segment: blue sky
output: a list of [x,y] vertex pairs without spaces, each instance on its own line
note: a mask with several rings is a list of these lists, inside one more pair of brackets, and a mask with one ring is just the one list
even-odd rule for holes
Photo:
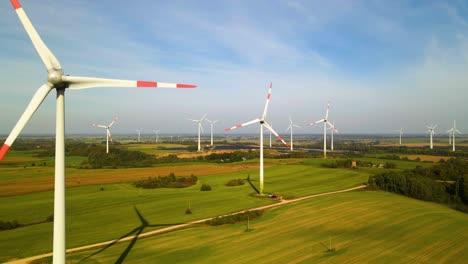
[[[114,133],[132,133],[135,129],[144,128],[148,134],[154,128],[160,128],[162,133],[196,133],[196,124],[186,119],[197,119],[207,112],[209,118],[222,120],[214,129],[224,134],[224,128],[259,117],[262,112],[269,83],[273,82],[272,100],[267,118],[280,134],[285,134],[289,114],[299,126],[324,117],[327,100],[331,98],[330,120],[336,120],[336,125],[343,133],[391,133],[400,128],[409,133],[424,133],[426,125],[439,123],[439,134],[451,127],[455,118],[461,132],[468,132],[468,6],[467,1],[355,1],[351,0],[309,1],[121,1],[114,0],[84,1],[21,0],[23,7],[44,41],[60,61],[66,74],[107,78],[135,79],[198,84],[198,89],[178,90],[123,89],[101,88],[66,92],[66,133],[102,133],[90,125],[94,123],[109,123],[116,114],[121,121],[113,128]],[[0,134],[9,134],[34,93],[46,80],[46,71],[9,1],[0,1],[0,82]],[[22,133],[55,133],[55,94],[53,90]],[[296,133],[320,133],[320,127],[305,127]],[[249,126],[237,132],[255,133],[259,126]]]

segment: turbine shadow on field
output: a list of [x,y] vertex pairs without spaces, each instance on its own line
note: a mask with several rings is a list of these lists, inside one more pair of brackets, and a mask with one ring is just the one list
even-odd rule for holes
[[82,259],[77,263],[81,263],[102,252],[116,244],[125,238],[130,236],[134,234],[129,244],[116,261],[115,263],[122,263],[135,244],[138,239],[139,235],[143,232],[146,227],[153,227],[170,226],[182,224],[183,223],[165,224],[151,224],[147,221],[135,206],[134,209],[139,219],[141,224],[137,227],[132,230],[128,233],[115,240],[101,249]]

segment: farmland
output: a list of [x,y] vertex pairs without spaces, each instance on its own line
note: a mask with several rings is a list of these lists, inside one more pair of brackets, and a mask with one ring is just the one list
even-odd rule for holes
[[[202,226],[178,231],[140,240],[133,245],[128,242],[116,244],[102,251],[95,249],[72,255],[68,258],[77,261],[87,258],[84,263],[114,263],[117,259],[125,257],[125,263],[139,263],[143,262],[162,263],[174,262],[181,263],[244,263],[248,262],[269,263],[426,263],[463,263],[467,256],[468,244],[463,242],[468,238],[468,216],[436,204],[427,203],[384,192],[366,191],[339,194],[321,197],[269,210],[263,217],[251,222],[252,231],[245,232],[245,223],[215,227]],[[330,242],[336,252],[326,252]],[[133,226],[139,226],[138,220],[134,218]]]
[[[408,254],[407,260],[425,261],[425,255],[432,247],[427,242],[446,232],[445,243],[439,247],[446,249],[461,239],[466,239],[466,215],[444,206],[422,202],[396,195],[377,191],[356,191],[352,193],[317,198],[266,211],[263,217],[252,221],[254,231],[243,233],[244,223],[216,227],[198,226],[132,242],[121,242],[101,251],[97,249],[69,255],[70,260],[89,262],[114,263],[120,257],[131,263],[153,261],[186,263],[239,262],[251,261],[268,262],[341,262],[348,259],[353,262],[362,262],[364,255],[377,262],[401,258],[404,251]],[[255,197],[253,189],[247,184],[231,187],[225,185],[229,180],[250,178],[258,186],[258,158],[228,163],[202,161],[196,158],[189,161],[156,164],[140,168],[117,168],[83,169],[78,166],[66,166],[67,199],[67,249],[116,239],[136,234],[135,230],[146,232],[199,219],[221,215],[278,202],[271,199]],[[52,222],[46,221],[53,213],[53,160],[49,157],[37,157],[38,150],[28,151],[13,151],[0,166],[0,220],[33,225],[2,231],[0,242],[0,262],[52,252]],[[355,157],[363,166],[356,169],[342,168],[327,168],[322,164],[344,159],[339,155],[326,161],[320,158],[265,158],[265,192],[278,194],[289,199],[354,187],[367,182],[369,175],[383,171],[381,165],[389,161],[396,166],[394,172],[417,167],[430,167],[432,163],[407,160],[389,160],[382,154]],[[187,188],[140,189],[131,184],[136,180],[170,174],[178,176],[198,176],[198,184]],[[166,151],[158,152],[147,144],[127,144],[118,148],[136,149],[158,157],[170,153]],[[456,263],[457,258],[463,255],[464,248],[457,249],[443,257],[438,253],[432,256],[442,262]],[[324,252],[325,248],[318,242],[327,243],[330,236],[337,252]],[[67,156],[67,164],[80,164],[86,157]],[[405,243],[398,243],[398,234],[402,235],[402,229],[409,233]],[[176,154],[198,157],[196,153],[181,150]],[[201,184],[211,185],[212,191],[200,192]],[[266,150],[273,157],[281,152]],[[424,228],[435,229],[432,237]],[[184,214],[189,206],[193,214]],[[280,243],[268,244],[273,240],[285,241]],[[406,252],[400,247],[408,247]]]

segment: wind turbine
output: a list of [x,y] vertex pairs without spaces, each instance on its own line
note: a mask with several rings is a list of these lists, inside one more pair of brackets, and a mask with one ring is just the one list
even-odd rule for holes
[[105,128],[106,130],[106,153],[109,153],[109,138],[112,143],[112,139],[110,131],[110,127],[117,121],[117,117],[115,117],[113,121],[108,125],[107,126],[103,125],[98,125],[94,124],[92,125],[96,127]]
[[249,125],[256,123],[258,123],[260,127],[260,183],[260,189],[259,193],[263,195],[264,179],[264,175],[263,148],[263,127],[264,127],[271,131],[281,142],[288,147],[290,146],[284,141],[282,137],[277,134],[273,129],[265,120],[270,99],[271,96],[272,84],[271,82],[269,88],[266,102],[263,113],[261,117],[242,124],[238,124],[230,128],[226,128],[225,131],[229,131]]
[[190,119],[189,120],[193,121],[198,123],[198,152],[202,151],[201,150],[201,144],[200,137],[201,131],[205,132],[203,130],[202,124],[201,124],[205,118],[207,114],[205,114],[200,120]]
[[[272,146],[272,134],[270,130],[268,130],[269,132],[269,148],[273,147]],[[273,128],[272,122],[271,121],[270,126]]]
[[427,129],[428,127],[428,131],[426,131],[426,133],[430,133],[430,149],[433,149],[433,135],[435,135],[434,129],[438,126],[436,125],[434,126],[426,126]]
[[288,128],[286,129],[286,133],[289,129],[290,131],[290,151],[293,151],[293,129],[294,127],[298,128],[302,128],[299,126],[294,124],[292,120],[291,116],[289,116],[290,124]]
[[456,133],[460,134],[461,136],[461,132],[456,129],[456,122],[454,119],[454,127],[450,130],[452,130],[452,150],[455,151],[455,137]]
[[220,120],[211,121],[207,118],[206,117],[206,121],[210,123],[211,131],[211,146],[213,146],[213,127],[215,123],[219,121]]
[[402,140],[402,134],[403,132],[401,127],[399,131],[398,129],[397,132],[399,132],[399,145],[403,144],[402,143],[401,138]]
[[159,141],[159,131],[161,130],[153,130],[154,133],[155,131],[155,142],[158,143]]
[[324,154],[324,158],[326,158],[326,134],[327,124],[330,126],[334,126],[328,121],[328,117],[330,108],[330,100],[328,100],[327,108],[325,117],[322,119],[315,122],[308,124],[311,125],[311,126],[319,123],[323,123],[324,142],[323,146]]
[[143,128],[139,129],[138,131],[138,129],[134,130],[138,132],[138,142],[140,142],[140,139],[141,133],[143,130]]
[[19,0],[10,0],[11,3],[47,70],[47,82],[40,87],[36,92],[20,118],[7,138],[0,150],[0,160],[2,159],[19,134],[53,88],[57,91],[56,104],[56,134],[55,167],[54,212],[53,245],[53,263],[66,263],[65,222],[65,135],[65,112],[64,95],[66,89],[77,90],[98,87],[129,87],[154,88],[158,87],[165,88],[194,88],[197,86],[188,84],[165,83],[146,81],[108,79],[64,75],[61,65],[57,59],[45,44],[37,32],[20,4]]
[[331,150],[333,153],[334,149],[334,140],[333,135],[334,137],[334,132],[338,133],[338,131],[335,127],[335,123],[333,120],[333,125],[331,125],[328,129],[330,130],[331,134]]
[[453,128],[448,130],[447,131],[449,138],[449,145],[452,145],[452,140],[451,135],[452,137]]

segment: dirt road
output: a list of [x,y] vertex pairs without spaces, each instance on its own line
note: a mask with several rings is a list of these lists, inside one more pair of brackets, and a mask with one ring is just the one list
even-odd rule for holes
[[[229,215],[241,213],[248,211],[255,210],[263,210],[284,205],[301,201],[317,197],[340,193],[361,189],[366,187],[366,185],[363,185],[355,187],[341,190],[306,196],[289,200],[282,200],[278,203],[262,206],[229,214]],[[157,235],[188,227],[194,225],[203,223],[214,218],[214,217],[210,218],[207,218],[194,221],[183,224],[176,225],[144,233],[138,235],[138,239]],[[67,253],[73,253],[86,250],[108,246],[109,244],[113,244],[133,240],[136,236],[129,236],[121,239],[103,242],[70,249],[67,250]],[[38,255],[18,260],[12,261],[6,263],[13,264],[19,264],[28,263],[35,260],[47,257],[52,256],[52,253],[45,253],[47,254]]]

